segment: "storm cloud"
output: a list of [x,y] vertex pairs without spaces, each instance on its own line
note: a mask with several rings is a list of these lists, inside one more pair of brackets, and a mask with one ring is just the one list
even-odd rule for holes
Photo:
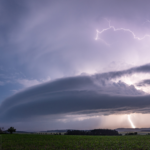
[[138,83],[137,82],[137,86],[143,86],[150,85],[150,79],[146,79],[148,80],[144,80]]
[[103,78],[108,80],[121,77],[122,76],[127,76],[131,75],[135,73],[150,73],[150,64],[146,64],[138,67],[133,67],[133,68],[121,71],[117,71],[111,72],[100,74],[94,75],[97,77]]
[[[90,122],[94,120],[95,124],[91,122],[91,126],[98,127],[98,120],[102,123],[105,117],[103,115],[111,116],[113,114],[145,113],[149,113],[149,82],[150,64],[149,60],[150,52],[150,19],[149,0],[124,1],[116,0],[94,0],[90,1],[84,0],[78,0],[74,1],[66,0],[21,0],[0,0],[0,95],[0,124],[5,123],[4,126],[13,123],[18,127],[23,126],[24,129],[27,124],[29,125],[25,129],[34,128],[37,120],[41,126],[47,128],[49,123],[42,123],[50,118],[53,128],[59,124],[66,126],[70,123],[70,128],[82,122],[78,121],[83,117],[83,122]],[[95,40],[97,36],[97,30],[99,32],[97,40]],[[75,120],[70,116],[76,116]],[[95,119],[98,114],[98,119]],[[122,125],[126,124],[123,121]]]
[[38,117],[50,115],[83,114],[92,114],[98,113],[110,115],[111,114],[128,113],[126,112],[135,113],[149,113],[150,103],[150,96],[141,91],[137,90],[134,86],[130,86],[120,81],[115,83],[108,79],[108,75],[111,79],[118,77],[123,76],[134,73],[144,72],[149,73],[149,64],[147,65],[141,66],[122,71],[114,72],[110,72],[103,74],[99,74],[97,79],[97,75],[87,76],[80,76],[64,78],[58,79],[47,83],[32,87],[26,90],[20,92],[6,99],[1,103],[0,108],[0,117],[4,122],[8,120],[11,121],[16,121]]

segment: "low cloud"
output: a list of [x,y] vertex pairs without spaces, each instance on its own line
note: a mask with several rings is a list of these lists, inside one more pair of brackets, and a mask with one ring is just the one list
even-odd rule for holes
[[146,79],[148,80],[144,80],[136,84],[138,86],[145,86],[150,85],[150,79]]
[[150,104],[149,99],[150,99],[150,95],[146,95],[143,91],[136,90],[134,86],[130,86],[120,81],[115,83],[107,79],[110,79],[134,73],[145,72],[149,72],[150,65],[149,65],[150,64],[138,67],[129,69],[124,71],[115,72],[111,72],[103,74],[99,74],[97,79],[97,75],[89,76],[83,76],[71,77],[59,79],[43,84],[32,87],[18,93],[6,99],[1,103],[0,108],[0,120],[5,122],[10,121],[16,121],[35,118],[47,116],[72,114],[92,114],[99,113],[108,115],[112,114],[125,113],[129,112],[134,113],[149,113]]
[[35,79],[31,80],[25,79],[17,79],[17,83],[18,83],[22,85],[23,85],[24,88],[26,88],[37,85],[50,81],[51,79],[49,77],[44,80],[40,80],[40,81]]
[[100,78],[104,78],[108,80],[121,77],[122,76],[135,74],[133,73],[150,73],[150,64],[146,64],[138,67],[133,67],[133,68],[121,71],[114,71],[106,73],[100,74],[95,75],[95,77]]
[[38,82],[40,81],[34,79],[34,80],[20,79],[18,79],[17,82],[21,84],[25,87],[28,87],[40,84],[42,82]]

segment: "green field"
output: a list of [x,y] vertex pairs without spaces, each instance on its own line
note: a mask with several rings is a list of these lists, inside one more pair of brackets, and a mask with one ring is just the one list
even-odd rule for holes
[[53,150],[150,150],[150,136],[148,135],[127,136],[81,136],[61,135],[48,135],[28,134],[11,134],[13,135],[7,134],[9,135],[1,135],[2,139],[2,150]]

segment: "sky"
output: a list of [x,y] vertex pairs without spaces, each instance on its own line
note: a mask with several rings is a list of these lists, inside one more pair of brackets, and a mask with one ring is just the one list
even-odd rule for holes
[[13,126],[18,130],[31,131],[63,129],[84,129],[107,128],[113,129],[120,128],[133,128],[133,124],[137,128],[146,128],[150,127],[150,62],[149,58],[150,54],[150,12],[149,8],[150,0],[62,0],[0,0],[0,127],[3,126],[7,129],[8,127]]

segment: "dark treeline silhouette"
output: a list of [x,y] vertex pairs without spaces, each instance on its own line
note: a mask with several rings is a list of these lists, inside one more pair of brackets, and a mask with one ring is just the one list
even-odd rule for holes
[[8,128],[8,130],[4,130],[4,127],[0,127],[0,134],[7,134],[9,132],[11,134],[14,132],[16,132],[16,129],[13,127]]
[[137,132],[133,132],[135,133],[127,133],[124,135],[137,135]]
[[119,131],[107,129],[95,129],[93,130],[88,131],[80,130],[69,130],[64,134],[67,135],[121,135],[117,132]]
[[4,127],[0,127],[0,134],[6,134],[6,130],[5,132]]
[[12,133],[17,131],[16,130],[14,127],[10,127],[10,129],[9,127],[7,131],[10,132],[11,135]]

